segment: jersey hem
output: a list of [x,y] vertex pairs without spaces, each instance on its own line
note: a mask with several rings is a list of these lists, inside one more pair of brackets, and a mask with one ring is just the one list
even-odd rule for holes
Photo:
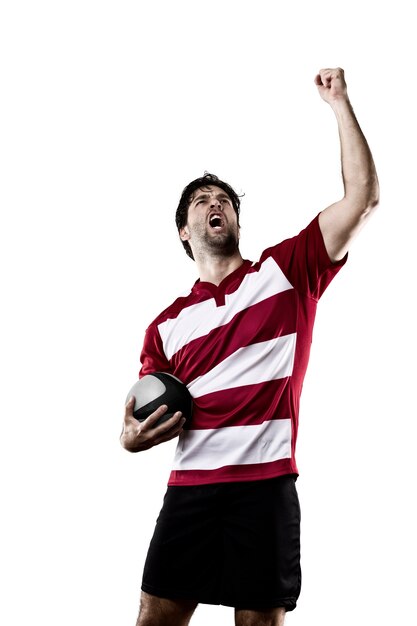
[[[168,481],[168,486],[194,486],[208,484],[244,482],[250,482],[270,479],[289,474],[299,475],[298,470],[295,464],[291,463],[277,468],[270,468],[269,470],[246,472],[242,471],[243,466],[234,466],[227,471],[197,470],[179,471],[173,470]],[[239,471],[232,471],[235,467]]]

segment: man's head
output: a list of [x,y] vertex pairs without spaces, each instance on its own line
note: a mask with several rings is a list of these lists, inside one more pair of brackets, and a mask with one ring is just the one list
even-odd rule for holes
[[[210,217],[214,216],[217,211],[225,215],[228,228],[228,238],[226,232],[222,233],[222,226],[213,227],[213,236],[208,241],[219,249],[224,241],[224,254],[233,245],[232,226],[227,218],[229,210],[228,206],[232,208],[237,229],[237,237],[236,246],[237,248],[240,206],[240,199],[231,186],[212,174],[206,172],[204,176],[193,181],[186,186],[182,193],[176,213],[176,224],[183,245],[189,257],[195,259],[190,244],[192,225],[189,221],[189,211],[191,206],[192,215],[207,219],[206,229],[210,230]],[[224,230],[227,225],[223,224]]]

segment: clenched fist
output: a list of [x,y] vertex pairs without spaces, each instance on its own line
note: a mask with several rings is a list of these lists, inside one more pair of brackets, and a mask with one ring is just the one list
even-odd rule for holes
[[333,103],[339,100],[348,100],[347,88],[344,76],[344,70],[340,68],[335,68],[331,69],[321,69],[315,78],[315,83],[322,99],[331,105]]

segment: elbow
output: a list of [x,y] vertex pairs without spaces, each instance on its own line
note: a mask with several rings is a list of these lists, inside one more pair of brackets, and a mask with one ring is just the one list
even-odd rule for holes
[[357,226],[363,226],[375,212],[379,204],[379,196],[374,196],[370,198],[369,197],[368,201],[362,204],[362,209],[359,215],[357,222]]
[[372,179],[370,184],[369,203],[371,210],[375,208],[379,205],[380,195],[380,191],[378,178],[376,173],[375,173]]
[[380,200],[379,185],[377,178],[376,177],[372,180],[370,180],[360,186],[352,199],[360,214],[360,219],[363,220],[367,219],[377,209]]
[[364,218],[368,218],[371,214],[373,214],[378,207],[379,205],[379,194],[369,198],[367,203],[366,204],[362,214]]
[[369,191],[365,211],[365,215],[369,215],[375,211],[379,207],[380,198],[379,185],[377,179]]

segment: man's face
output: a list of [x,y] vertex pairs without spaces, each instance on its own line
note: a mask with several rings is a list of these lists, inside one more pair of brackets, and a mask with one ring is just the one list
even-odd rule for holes
[[189,241],[194,255],[208,254],[216,256],[230,256],[235,253],[238,247],[239,235],[239,228],[237,224],[237,216],[231,200],[227,193],[217,186],[209,186],[195,190],[188,208],[187,225],[180,230],[180,236],[183,241]]

